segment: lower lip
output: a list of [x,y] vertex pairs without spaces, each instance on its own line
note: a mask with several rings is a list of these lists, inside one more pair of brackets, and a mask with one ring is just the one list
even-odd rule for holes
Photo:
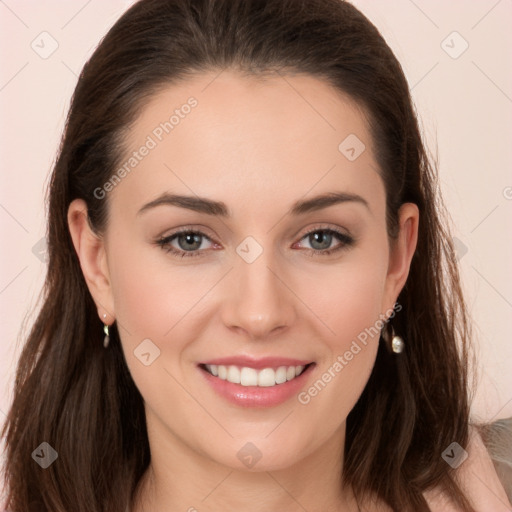
[[312,363],[297,377],[284,383],[269,387],[249,386],[244,386],[227,381],[214,376],[202,367],[198,367],[199,371],[203,375],[207,382],[218,394],[236,405],[246,407],[272,407],[283,403],[299,392],[304,385],[316,363]]

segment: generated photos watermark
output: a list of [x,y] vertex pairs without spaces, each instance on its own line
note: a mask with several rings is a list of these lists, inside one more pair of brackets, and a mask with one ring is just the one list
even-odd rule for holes
[[386,319],[390,319],[394,317],[396,313],[401,311],[402,306],[396,302],[393,309],[386,311],[386,315],[380,314],[374,325],[361,331],[356,338],[352,342],[349,348],[342,355],[338,355],[332,365],[305,391],[300,392],[297,397],[298,401],[303,405],[309,404],[313,398],[319,394],[354,358],[362,349],[361,345],[366,346],[370,336],[374,336],[379,335],[386,322]]
[[193,97],[189,97],[187,102],[176,108],[171,116],[166,120],[162,122],[153,129],[151,133],[147,135],[145,142],[135,151],[125,161],[101,187],[97,187],[93,193],[94,197],[101,200],[105,198],[107,193],[113,190],[131,171],[137,167],[139,163],[155,149],[162,140],[178,126],[191,112],[198,104],[198,100]]

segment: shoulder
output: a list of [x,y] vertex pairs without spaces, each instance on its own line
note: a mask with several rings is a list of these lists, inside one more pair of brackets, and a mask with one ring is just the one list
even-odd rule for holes
[[[455,474],[458,481],[477,512],[512,512],[512,507],[504,488],[497,474],[491,457],[480,435],[475,427],[471,426],[469,443],[466,449],[467,457],[457,469]],[[424,496],[433,512],[462,512],[449,502],[446,496],[434,489],[425,492]]]

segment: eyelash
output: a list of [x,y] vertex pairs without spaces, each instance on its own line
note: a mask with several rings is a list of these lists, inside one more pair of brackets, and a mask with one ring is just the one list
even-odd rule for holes
[[[344,249],[347,249],[355,243],[355,239],[333,228],[314,228],[314,229],[304,234],[300,239],[301,240],[312,234],[319,232],[334,235],[341,243],[337,246],[331,249],[322,250],[308,249],[302,249],[305,251],[312,257],[317,255],[326,256]],[[183,258],[201,256],[203,251],[186,251],[178,250],[171,246],[170,243],[181,235],[188,234],[199,235],[210,241],[213,241],[203,232],[191,229],[183,228],[170,235],[163,237],[156,241],[157,245],[167,252],[173,254],[174,256]]]

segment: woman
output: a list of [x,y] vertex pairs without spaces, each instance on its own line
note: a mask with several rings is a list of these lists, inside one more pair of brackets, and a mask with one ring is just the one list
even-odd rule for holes
[[337,0],[142,0],[129,9],[108,33],[81,72],[49,190],[49,264],[44,303],[20,359],[14,399],[6,425],[8,505],[11,511],[294,510],[510,510],[507,498],[479,435],[470,426],[467,362],[470,331],[455,258],[433,170],[421,140],[407,84],[400,65],[374,26],[350,4]]

